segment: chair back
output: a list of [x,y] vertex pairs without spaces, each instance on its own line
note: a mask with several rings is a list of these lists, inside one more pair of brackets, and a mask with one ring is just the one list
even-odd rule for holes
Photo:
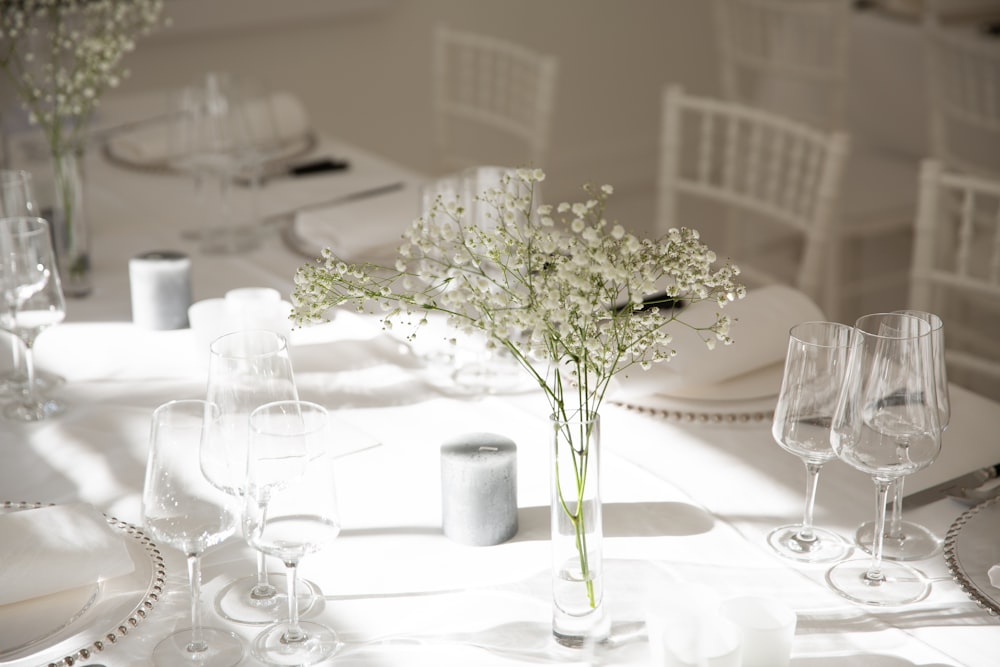
[[[701,225],[678,218],[679,198],[684,195],[722,205],[731,216],[725,244],[731,259],[739,265],[749,283],[791,282],[810,296],[825,310],[834,308],[834,288],[824,280],[834,212],[847,152],[847,136],[840,132],[825,132],[785,117],[742,104],[689,95],[678,86],[670,84],[663,93],[657,213],[658,232],[663,233],[671,227]],[[791,281],[777,276],[773,266],[752,263],[753,250],[739,240],[765,237],[765,223],[791,233],[801,242]]]
[[911,308],[938,314],[944,320],[949,379],[1000,399],[1000,349],[997,345],[996,332],[1000,326],[1000,180],[948,169],[938,160],[928,159],[922,163],[920,178],[920,196],[916,221],[909,304]]
[[507,164],[545,168],[558,67],[556,57],[540,54],[522,46],[496,38],[439,26],[435,30],[432,69],[432,87],[435,145],[439,169],[448,172],[482,164]]
[[943,26],[936,12],[929,10],[924,13],[924,39],[927,79],[928,105],[930,120],[930,146],[933,157],[948,166],[963,171],[1000,177],[1000,40],[988,38],[961,27]]
[[846,121],[847,87],[850,41],[850,21],[851,3],[845,0],[713,0],[723,98],[789,116],[823,129],[844,129]]

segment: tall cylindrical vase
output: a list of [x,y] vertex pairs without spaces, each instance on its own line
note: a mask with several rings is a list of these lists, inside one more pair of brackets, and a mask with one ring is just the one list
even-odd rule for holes
[[58,149],[53,149],[51,163],[52,175],[50,196],[43,203],[42,216],[50,222],[54,246],[64,293],[69,297],[82,297],[88,295],[92,290],[89,235],[85,190],[84,153],[82,148],[73,145]]
[[600,418],[596,413],[564,420],[556,415],[551,418],[550,450],[551,476],[551,529],[553,612],[553,634],[559,643],[569,646],[580,646],[605,640],[609,634],[610,622],[603,605],[602,516],[600,493]]

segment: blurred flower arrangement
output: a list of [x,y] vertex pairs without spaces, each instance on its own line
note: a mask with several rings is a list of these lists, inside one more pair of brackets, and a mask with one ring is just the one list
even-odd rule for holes
[[[165,0],[0,0],[0,67],[10,82],[31,124],[39,127],[45,138],[53,163],[56,198],[65,218],[62,222],[68,235],[75,228],[74,216],[82,216],[80,197],[75,191],[79,165],[75,161],[83,149],[88,124],[101,97],[110,88],[114,88],[129,74],[122,64],[123,57],[135,48],[136,39],[167,23],[162,17]],[[85,253],[76,261],[82,265],[69,267],[72,273],[88,271],[89,258]]]
[[[727,302],[745,296],[746,288],[737,281],[738,268],[727,264],[715,269],[716,256],[691,228],[672,229],[659,240],[641,240],[605,218],[606,202],[613,188],[584,186],[586,201],[534,206],[535,186],[546,178],[541,170],[522,169],[505,172],[499,185],[476,196],[477,206],[486,206],[485,222],[466,222],[467,210],[457,201],[440,197],[406,231],[395,267],[346,263],[327,248],[318,262],[300,267],[295,277],[293,317],[298,324],[325,320],[331,308],[347,304],[362,312],[380,312],[385,327],[411,326],[408,336],[414,336],[431,311],[443,313],[458,332],[482,332],[490,345],[506,349],[537,383],[548,400],[554,420],[596,416],[613,376],[631,367],[647,368],[672,357],[670,326],[689,326],[675,303],[714,300],[721,309]],[[707,345],[730,344],[730,318],[718,312],[714,324],[698,329]],[[574,448],[577,499],[582,500],[587,477],[586,436]],[[582,503],[562,503],[581,538],[584,534]],[[587,574],[587,552],[580,548],[581,570]]]

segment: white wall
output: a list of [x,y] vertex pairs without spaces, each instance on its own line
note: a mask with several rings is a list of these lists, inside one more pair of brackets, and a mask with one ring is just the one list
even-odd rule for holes
[[[555,201],[575,196],[583,182],[613,183],[620,195],[651,189],[655,169],[658,131],[659,93],[664,82],[678,81],[694,91],[715,92],[717,84],[708,0],[169,0],[177,20],[174,28],[141,42],[128,61],[132,74],[123,91],[153,90],[181,85],[209,68],[252,73],[274,87],[282,87],[302,97],[316,127],[421,170],[431,170],[429,73],[432,27],[439,22],[509,39],[559,57],[560,67],[546,196]],[[229,30],[216,27],[229,17],[239,26]],[[276,5],[285,9],[279,17],[273,13]]]

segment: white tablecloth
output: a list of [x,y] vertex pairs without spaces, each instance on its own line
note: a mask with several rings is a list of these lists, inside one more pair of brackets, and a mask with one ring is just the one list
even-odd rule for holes
[[[670,601],[683,582],[705,585],[723,597],[754,593],[779,598],[795,608],[799,617],[791,664],[801,667],[848,665],[997,665],[1000,625],[952,582],[941,555],[915,564],[934,580],[930,598],[901,608],[877,609],[855,605],[832,593],[823,580],[826,566],[795,565],[771,553],[764,540],[770,528],[799,520],[804,498],[804,466],[773,443],[768,422],[687,423],[609,403],[603,410],[606,589],[616,641],[594,655],[558,647],[551,642],[545,404],[540,394],[476,395],[459,391],[448,375],[365,318],[344,312],[327,325],[292,332],[292,356],[301,395],[327,406],[346,427],[345,448],[368,447],[342,459],[338,482],[345,529],[332,548],[303,560],[303,575],[320,585],[325,597],[318,616],[337,630],[348,646],[335,665],[650,664],[643,626],[647,613]],[[127,258],[141,251],[171,247],[193,255],[195,299],[214,297],[239,286],[272,286],[288,294],[295,269],[302,261],[272,236],[257,250],[242,256],[205,256],[178,235],[194,214],[188,183],[180,177],[127,172],[92,154],[89,174],[94,231],[95,293],[70,305],[68,322],[43,334],[38,341],[38,364],[67,378],[58,395],[70,406],[62,417],[39,424],[0,423],[0,499],[62,503],[85,501],[122,520],[138,524],[151,410],[169,399],[204,396],[205,373],[191,330],[141,331],[129,322]],[[519,534],[510,542],[494,547],[467,547],[448,540],[441,531],[439,446],[454,435],[474,431],[496,432],[518,443]],[[166,548],[167,591],[141,624],[93,660],[112,667],[148,664],[153,644],[187,620],[186,575],[181,555]],[[350,173],[268,185],[261,203],[272,211],[402,177],[416,183],[417,176],[342,143],[323,143],[357,167]],[[823,468],[815,521],[848,537],[874,513],[873,486],[867,477],[836,461]],[[965,470],[973,465],[948,453],[953,442],[996,442],[1000,415],[998,405],[955,387],[952,398],[954,413],[938,467]],[[235,538],[205,557],[206,620],[252,638],[258,629],[225,623],[211,609],[212,598],[232,577],[252,572],[252,553]],[[966,507],[944,500],[906,513],[942,536]]]

